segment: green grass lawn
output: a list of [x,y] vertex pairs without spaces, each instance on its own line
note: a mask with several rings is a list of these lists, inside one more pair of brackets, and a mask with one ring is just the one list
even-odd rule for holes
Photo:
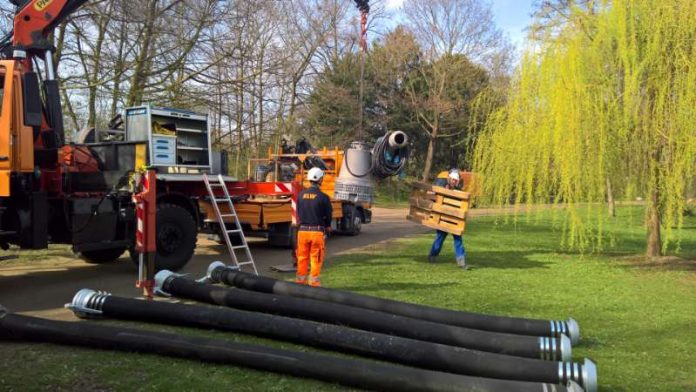
[[[616,246],[601,254],[582,255],[559,249],[559,234],[551,230],[551,212],[532,222],[521,221],[515,225],[499,225],[494,217],[476,218],[470,222],[465,240],[473,270],[465,271],[456,268],[449,238],[438,263],[428,264],[426,255],[433,236],[400,239],[386,246],[376,245],[361,252],[335,259],[323,275],[324,285],[374,295],[437,306],[495,314],[554,319],[573,317],[579,322],[583,341],[574,350],[575,360],[590,356],[598,365],[601,391],[696,391],[696,374],[693,370],[696,359],[696,246],[696,218],[687,218],[679,255],[657,262],[647,262],[642,259],[644,233],[641,227],[642,209],[625,207],[619,210],[619,216],[614,223]],[[183,360],[37,344],[0,343],[0,390],[233,390],[238,391],[347,390],[339,386],[232,367],[210,365]],[[231,334],[145,325],[137,326],[151,328],[306,350],[295,345]]]

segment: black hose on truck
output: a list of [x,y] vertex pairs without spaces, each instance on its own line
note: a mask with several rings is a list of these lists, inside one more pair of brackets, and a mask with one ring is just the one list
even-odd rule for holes
[[407,161],[409,155],[408,140],[407,135],[401,131],[389,131],[383,136],[378,138],[372,150],[372,173],[374,177],[383,179],[397,175],[402,171]]
[[549,384],[487,379],[457,375],[369,361],[350,359],[315,353],[306,353],[215,339],[191,337],[174,334],[99,325],[88,322],[64,322],[13,314],[0,307],[0,339],[44,342],[130,352],[149,353],[215,363],[236,365],[250,368],[337,383],[359,388],[389,391],[534,391],[583,391],[576,383],[570,382],[567,388]]
[[281,295],[318,300],[368,309],[445,324],[488,331],[535,336],[549,336],[558,337],[568,335],[573,345],[579,341],[579,327],[576,321],[572,319],[565,321],[529,319],[497,316],[450,310],[392,300],[368,296],[346,291],[327,288],[306,286],[242,272],[229,268],[223,262],[213,262],[208,269],[208,280],[213,283],[220,283],[248,290]]
[[481,377],[562,384],[573,380],[589,392],[595,392],[597,383],[596,368],[592,361],[586,359],[584,364],[545,361],[490,353],[354,329],[311,321],[220,307],[189,305],[123,298],[88,289],[82,289],[76,293],[71,304],[65,305],[80,317],[101,316],[115,318],[238,332],[372,357],[422,368]]
[[308,299],[269,294],[233,288],[222,287],[201,283],[185,278],[166,270],[162,270],[155,275],[156,291],[183,298],[224,306],[342,325],[370,331],[390,334],[420,340],[502,354],[541,359],[571,361],[571,349],[570,340],[564,336],[558,338],[525,336],[490,332],[430,322],[372,310]]

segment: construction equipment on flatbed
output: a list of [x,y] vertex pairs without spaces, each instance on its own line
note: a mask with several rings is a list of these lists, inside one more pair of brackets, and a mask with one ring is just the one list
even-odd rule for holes
[[[246,192],[248,198],[235,202],[235,208],[242,224],[246,235],[268,238],[269,243],[274,246],[291,247],[293,239],[292,228],[296,214],[295,207],[295,199],[301,190],[310,185],[305,180],[307,171],[317,165],[324,169],[325,175],[320,189],[331,198],[333,213],[332,229],[336,232],[351,235],[359,235],[363,223],[370,223],[372,214],[370,208],[370,203],[334,199],[334,190],[336,179],[344,162],[344,151],[337,148],[316,150],[311,147],[299,153],[295,150],[281,147],[274,153],[270,148],[266,158],[250,159],[247,169],[247,185],[257,189],[252,192]],[[202,199],[201,203],[206,215],[205,221],[210,224],[215,222],[214,209],[209,201]],[[244,189],[231,189],[232,193],[240,194]],[[226,218],[226,224],[233,224],[232,219]],[[301,139],[297,145],[305,144],[307,140]]]

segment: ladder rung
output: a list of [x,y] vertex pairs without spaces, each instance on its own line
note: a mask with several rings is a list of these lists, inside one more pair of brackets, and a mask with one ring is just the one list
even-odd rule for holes
[[[220,174],[215,182],[211,182],[211,178],[204,177],[211,203],[213,204],[214,210],[222,229],[226,241],[229,245],[228,250],[235,263],[237,268],[250,264],[253,266],[254,272],[258,274],[258,272],[249,247],[244,236],[243,230],[239,222],[239,218],[234,209],[232,197],[228,194],[225,183]],[[248,261],[238,263],[235,249],[245,249]],[[234,222],[237,229],[227,230],[223,223],[222,219],[228,217],[234,218]],[[233,246],[230,241],[229,234],[238,233],[242,240],[242,245]],[[230,202],[230,213],[222,214],[217,203]],[[224,197],[220,197],[213,192],[213,187],[222,188],[224,191]]]

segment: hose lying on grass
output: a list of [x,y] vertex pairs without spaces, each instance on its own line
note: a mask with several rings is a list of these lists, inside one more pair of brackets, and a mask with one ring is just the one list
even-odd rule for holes
[[307,353],[239,343],[218,339],[191,337],[174,334],[99,325],[92,322],[64,322],[13,314],[0,307],[0,339],[43,342],[129,352],[149,353],[216,363],[237,365],[255,369],[338,383],[359,388],[389,391],[482,391],[496,392],[503,391],[560,391],[582,391],[581,387],[571,381],[567,387],[546,384],[470,377],[369,361],[350,359],[315,353]]
[[451,310],[374,297],[329,288],[311,287],[250,274],[229,268],[223,262],[214,262],[209,267],[207,276],[210,282],[224,284],[248,290],[324,301],[368,309],[445,324],[496,332],[536,336],[549,336],[558,337],[563,334],[570,336],[572,344],[576,344],[580,338],[579,327],[576,321],[572,319],[566,321],[529,319],[497,316]]
[[155,275],[156,291],[183,298],[224,306],[342,325],[370,331],[390,334],[420,340],[484,351],[516,356],[549,360],[569,361],[572,357],[570,341],[565,335],[559,338],[537,337],[497,333],[435,323],[366,309],[314,300],[262,293],[201,283],[179,276],[170,271],[162,270]]
[[596,370],[593,361],[586,360],[584,364],[545,361],[490,353],[365,331],[339,326],[298,319],[220,307],[189,305],[124,298],[88,289],[82,289],[76,293],[71,303],[67,305],[79,317],[101,316],[115,318],[238,332],[356,354],[363,355],[422,368],[481,377],[563,384],[574,380],[589,392],[595,392],[597,383]]

